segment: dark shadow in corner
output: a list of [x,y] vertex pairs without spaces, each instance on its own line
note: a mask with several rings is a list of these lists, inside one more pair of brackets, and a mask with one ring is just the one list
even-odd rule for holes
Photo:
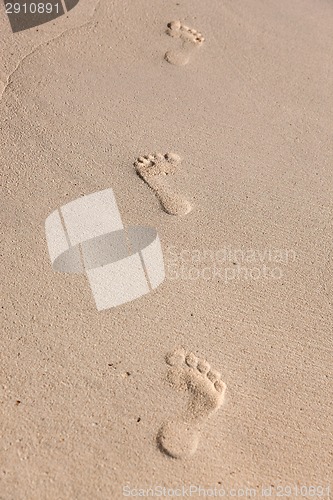
[[66,7],[68,11],[74,8],[79,2],[79,0],[64,0],[65,2]]
[[[14,0],[11,2],[4,0],[7,15],[13,32],[18,32],[38,26],[51,21],[65,14],[65,12],[61,0],[49,0],[42,2],[39,0]],[[80,0],[64,0],[67,11],[71,10],[78,4]]]

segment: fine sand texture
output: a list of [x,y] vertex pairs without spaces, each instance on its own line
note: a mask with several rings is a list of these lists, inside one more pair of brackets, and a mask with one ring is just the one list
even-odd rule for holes
[[[67,16],[24,32],[12,33],[1,2],[0,122],[1,126],[1,217],[2,249],[0,369],[1,379],[0,500],[120,500],[130,490],[160,486],[168,488],[196,486],[224,489],[229,499],[231,489],[253,488],[260,499],[262,487],[270,487],[274,499],[280,486],[327,486],[332,476],[332,407],[333,199],[332,149],[333,3],[328,0],[209,0],[150,1],[82,0]],[[113,190],[124,225],[156,227],[163,248],[166,278],[160,286],[142,297],[112,309],[97,311],[85,274],[56,273],[50,264],[44,227],[46,217],[60,207],[79,197],[109,188]]]
[[163,176],[174,174],[181,162],[181,158],[177,155],[173,153],[167,153],[163,155],[160,153],[139,157],[134,164],[137,174],[144,180],[156,195],[159,200],[162,207],[165,212],[171,215],[185,215],[193,209],[190,204],[184,196],[178,194],[163,181]]

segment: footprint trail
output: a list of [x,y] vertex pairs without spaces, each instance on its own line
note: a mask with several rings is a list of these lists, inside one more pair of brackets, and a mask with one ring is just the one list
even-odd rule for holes
[[179,21],[173,21],[168,24],[168,27],[166,33],[170,36],[181,39],[182,45],[180,49],[171,50],[167,51],[164,57],[170,63],[175,65],[182,66],[188,64],[193,52],[203,44],[204,38],[201,33],[184,25]]
[[226,385],[221,379],[220,373],[212,369],[206,360],[199,359],[192,353],[187,354],[183,348],[179,348],[166,357],[166,361],[169,366],[167,377],[170,384],[177,390],[188,392],[190,397],[186,410],[180,417],[170,419],[167,423],[163,424],[158,433],[157,440],[160,450],[172,457],[181,459],[188,457],[194,454],[197,448],[199,441],[200,430],[208,418],[219,409],[224,400]]
[[173,153],[166,153],[165,155],[159,154],[153,154],[139,157],[134,164],[137,173],[148,185],[152,189],[159,200],[163,209],[169,214],[174,215],[184,215],[188,213],[193,209],[187,199],[172,190],[165,180],[165,176],[174,174],[181,162],[181,160],[179,156]]

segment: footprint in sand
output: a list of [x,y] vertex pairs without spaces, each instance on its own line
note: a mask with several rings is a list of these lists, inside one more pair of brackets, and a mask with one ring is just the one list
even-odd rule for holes
[[221,379],[220,373],[210,368],[206,360],[198,359],[193,353],[187,354],[183,348],[179,348],[165,358],[169,368],[167,377],[171,385],[178,390],[188,391],[190,395],[189,403],[184,413],[181,417],[170,420],[163,425],[158,433],[157,440],[160,449],[168,455],[175,458],[185,458],[194,454],[198,446],[200,429],[210,415],[217,411],[223,402],[226,389],[226,385]]
[[173,153],[166,153],[165,155],[159,154],[155,154],[139,157],[134,164],[137,173],[148,185],[152,189],[159,200],[163,208],[168,214],[175,215],[184,215],[188,213],[192,210],[192,207],[188,201],[169,187],[165,180],[165,175],[174,174],[181,161],[180,157]]
[[165,58],[169,63],[180,66],[186,65],[189,61],[194,50],[202,45],[204,41],[204,38],[201,33],[184,25],[179,21],[173,21],[168,23],[166,33],[173,37],[180,38],[182,42],[182,47],[179,49],[167,51],[165,55]]

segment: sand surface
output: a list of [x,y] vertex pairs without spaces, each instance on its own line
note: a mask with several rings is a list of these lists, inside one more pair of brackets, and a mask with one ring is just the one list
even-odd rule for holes
[[[252,487],[260,499],[262,486],[271,486],[274,498],[279,485],[327,486],[332,474],[332,245],[333,4],[328,0],[254,0],[102,1],[83,0],[68,16],[24,32],[12,34],[1,3],[0,110],[1,132],[2,219],[1,400],[0,500],[123,499],[124,488],[195,486],[224,488],[230,498],[230,489]],[[45,219],[52,211],[74,199],[112,186],[124,224],[152,226],[159,231],[166,267],[166,280],[155,291],[123,306],[97,312],[85,276],[53,272],[49,259],[44,230]],[[168,215],[160,205],[158,197],[137,174],[133,163],[142,155],[176,152],[183,160],[173,175],[164,179],[171,194],[176,190],[192,207],[185,215]],[[170,457],[161,446],[161,429],[168,433],[172,423],[186,417],[194,427],[201,421],[196,452],[184,458]],[[224,399],[211,395],[195,358],[207,360],[227,387]],[[186,38],[189,32],[166,34],[167,24],[175,19],[203,34],[204,43],[195,44]],[[186,354],[193,353],[175,375],[169,356],[182,345]]]

